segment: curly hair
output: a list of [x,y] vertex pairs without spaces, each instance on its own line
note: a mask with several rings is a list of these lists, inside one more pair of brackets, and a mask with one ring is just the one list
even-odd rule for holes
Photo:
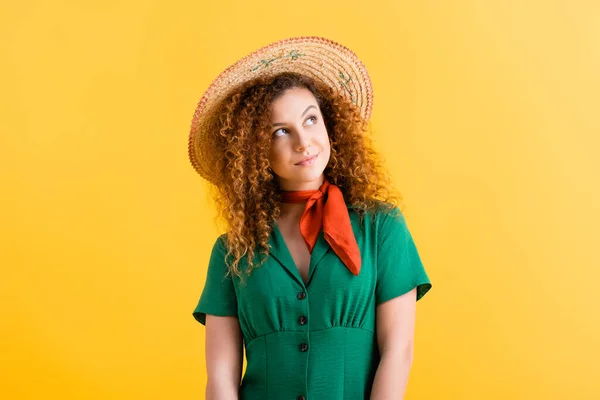
[[[214,162],[215,181],[211,191],[216,203],[219,216],[227,223],[228,273],[243,278],[239,262],[247,256],[248,273],[263,264],[269,252],[269,238],[275,223],[280,214],[280,191],[269,163],[269,153],[272,140],[270,114],[272,103],[291,88],[307,88],[315,97],[323,117],[329,138],[331,150],[330,160],[324,171],[325,176],[342,191],[345,201],[355,209],[362,227],[365,212],[392,209],[402,197],[391,193],[391,185],[368,136],[368,124],[362,117],[359,109],[342,95],[329,86],[308,76],[290,72],[285,72],[271,77],[258,77],[234,88],[218,106],[208,125],[211,133],[207,139],[214,152],[210,157]],[[263,256],[257,265],[254,260],[258,253]]]

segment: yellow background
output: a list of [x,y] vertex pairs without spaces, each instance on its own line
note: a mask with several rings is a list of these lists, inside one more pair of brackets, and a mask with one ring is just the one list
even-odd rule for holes
[[10,399],[200,399],[204,397],[204,329],[191,315],[203,287],[210,248],[218,232],[205,185],[187,161],[187,135],[193,111],[204,90],[219,72],[245,54],[278,39],[300,35],[326,36],[352,48],[370,69],[375,92],[374,139],[404,200],[407,219],[434,289],[418,304],[415,357],[406,399],[600,399],[599,222],[600,78],[600,3],[596,1],[309,1],[53,1],[4,4],[0,13],[1,63],[0,174],[0,328],[0,397]]

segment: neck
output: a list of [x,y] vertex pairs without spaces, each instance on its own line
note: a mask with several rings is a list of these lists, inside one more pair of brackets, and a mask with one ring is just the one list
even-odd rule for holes
[[278,177],[277,176],[276,181],[280,189],[284,191],[295,191],[318,190],[323,184],[325,179],[325,175],[321,174],[319,178],[313,181],[300,181],[285,180]]
[[299,203],[280,203],[280,213],[279,220],[284,221],[297,221],[299,222],[302,215],[306,207],[306,202]]
[[[297,187],[293,188],[280,186],[280,189],[285,192],[291,192],[289,193],[283,193],[284,197],[289,197],[288,199],[284,200],[280,203],[280,215],[278,219],[281,222],[287,222],[298,223],[305,211],[308,200],[312,195],[311,193],[315,193],[325,184],[325,176],[323,174],[316,182],[308,183],[308,187]],[[295,192],[310,192],[301,194]]]

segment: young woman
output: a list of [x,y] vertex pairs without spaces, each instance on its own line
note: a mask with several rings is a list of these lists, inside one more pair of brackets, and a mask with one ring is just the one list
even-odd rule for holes
[[[296,400],[403,399],[412,360],[416,302],[432,287],[395,197],[388,192],[389,184],[366,134],[372,103],[372,90],[366,69],[350,50],[324,38],[304,37],[284,40],[262,48],[237,62],[216,79],[200,101],[193,120],[189,143],[190,160],[195,169],[213,185],[216,201],[229,230],[214,242],[205,285],[192,316],[206,327],[207,399]],[[247,368],[241,381],[243,347],[246,352]]]

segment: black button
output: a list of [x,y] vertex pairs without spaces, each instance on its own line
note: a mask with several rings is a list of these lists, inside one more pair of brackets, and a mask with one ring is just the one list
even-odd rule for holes
[[306,400],[306,397],[302,395],[300,396],[299,397],[298,395],[297,400]]
[[308,349],[308,345],[307,343],[303,343],[300,345],[300,349],[302,352],[306,352]]
[[306,297],[306,293],[304,292],[300,292],[297,294],[297,298],[300,300],[302,300]]
[[303,325],[306,324],[307,320],[308,319],[304,316],[300,316],[298,320],[299,324]]

